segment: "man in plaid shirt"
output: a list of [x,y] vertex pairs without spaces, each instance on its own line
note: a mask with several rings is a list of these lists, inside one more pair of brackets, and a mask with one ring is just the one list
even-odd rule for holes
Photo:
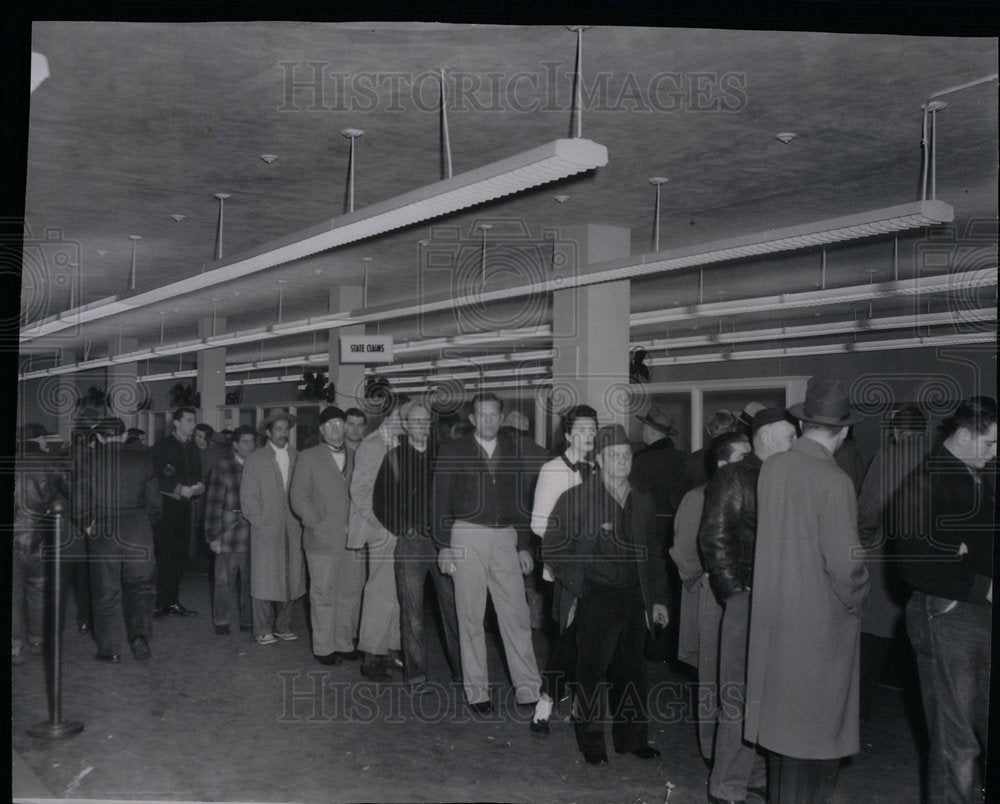
[[251,632],[250,563],[249,549],[250,523],[241,515],[240,492],[244,459],[256,448],[256,433],[250,426],[240,426],[231,435],[231,453],[216,463],[210,475],[205,509],[205,537],[215,557],[215,577],[213,611],[213,619],[216,635],[228,635],[234,612],[238,614],[240,631]]

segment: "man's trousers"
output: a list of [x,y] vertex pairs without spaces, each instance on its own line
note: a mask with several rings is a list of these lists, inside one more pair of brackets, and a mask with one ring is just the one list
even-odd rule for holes
[[[605,753],[603,722],[605,718],[604,694],[607,689],[612,723],[613,744],[616,751],[625,752],[645,747],[648,742],[647,690],[644,652],[646,628],[646,610],[640,589],[619,589],[585,583],[583,594],[578,600],[576,618],[578,651],[576,669],[577,705],[576,734],[579,748],[584,754]],[[610,675],[610,687],[605,679]]]
[[418,536],[412,530],[410,535],[399,536],[396,547],[394,567],[400,608],[401,638],[404,663],[404,679],[412,685],[427,680],[424,629],[424,590],[428,573],[434,585],[442,621],[446,654],[454,679],[461,677],[460,643],[456,613],[454,585],[451,578],[442,574],[438,569],[436,548],[430,538]]
[[517,538],[514,527],[492,528],[456,519],[451,532],[451,547],[458,552],[457,569],[453,575],[464,690],[469,703],[480,703],[489,700],[488,684],[489,680],[484,628],[487,593],[492,597],[517,702],[523,704],[533,703],[539,699],[541,681],[531,638],[530,618],[516,546]]
[[763,788],[766,784],[766,761],[753,745],[743,742],[746,665],[750,601],[749,591],[731,596],[726,602],[722,617],[718,663],[718,697],[717,722],[714,746],[714,761],[709,780],[709,793],[717,798],[736,801],[745,799],[748,787]]
[[400,631],[399,606],[394,569],[394,555],[397,538],[384,530],[366,545],[368,573],[362,597],[360,626],[358,640],[358,650],[375,655],[384,656],[391,650],[400,650]]
[[341,549],[336,554],[305,552],[309,573],[309,597],[314,656],[325,656],[333,652],[351,653],[354,649],[361,615],[362,594],[365,584],[365,564],[363,551]]
[[186,500],[175,500],[169,497],[163,497],[163,508],[162,517],[154,529],[155,541],[156,575],[156,607],[162,609],[178,603],[178,595],[191,533],[192,520],[191,503]]
[[215,555],[214,570],[213,625],[230,625],[235,618],[241,628],[250,628],[252,624],[252,609],[250,593],[250,560],[248,551],[240,552],[221,552]]

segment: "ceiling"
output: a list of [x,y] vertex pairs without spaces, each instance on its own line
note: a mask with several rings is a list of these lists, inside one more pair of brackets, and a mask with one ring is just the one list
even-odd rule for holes
[[[437,70],[446,69],[451,152],[456,175],[570,134],[575,34],[562,27],[421,24],[227,23],[182,24],[35,22],[31,48],[47,57],[51,76],[31,96],[25,217],[28,228],[21,307],[25,325],[76,306],[127,293],[133,241],[136,245],[136,293],[212,268],[220,191],[227,193],[222,249],[227,258],[344,213],[349,145],[341,129],[359,127],[355,161],[356,210],[442,179]],[[595,26],[583,35],[583,136],[608,147],[609,161],[604,167],[436,220],[344,246],[157,305],[21,345],[36,368],[61,349],[63,363],[115,351],[118,337],[143,347],[198,337],[198,319],[216,315],[230,331],[277,322],[280,283],[282,321],[328,313],[330,287],[361,284],[363,257],[370,257],[368,303],[388,309],[419,296],[454,293],[450,277],[421,270],[420,240],[454,235],[478,249],[477,223],[495,223],[488,259],[509,269],[497,282],[517,282],[518,255],[536,250],[544,232],[586,222],[631,229],[632,254],[652,251],[655,192],[647,179],[662,175],[660,247],[674,248],[915,201],[920,197],[921,106],[932,93],[996,73],[997,40]],[[937,125],[937,197],[955,207],[958,232],[972,221],[984,222],[995,265],[997,198],[997,88],[995,80],[948,96]],[[821,256],[816,250],[734,263],[635,280],[632,312],[695,304],[702,302],[815,289],[821,282]],[[831,288],[893,279],[893,241],[890,237],[828,250],[824,283]],[[325,350],[325,332],[231,347],[228,362],[299,355]],[[404,339],[456,332],[455,316],[446,314],[368,326]],[[894,315],[912,311],[912,299],[878,301],[863,313]],[[898,260],[910,276],[920,234],[900,238]],[[671,337],[729,325],[721,320],[672,325]],[[858,317],[857,304],[825,310],[822,319]],[[774,315],[741,318],[740,327],[774,326]],[[816,321],[815,310],[791,311],[782,323]],[[634,338],[664,337],[665,326],[637,328]],[[176,357],[146,366],[151,373],[185,364]],[[774,136],[781,131],[799,135],[786,145]],[[57,252],[72,255],[64,271],[56,261]]]

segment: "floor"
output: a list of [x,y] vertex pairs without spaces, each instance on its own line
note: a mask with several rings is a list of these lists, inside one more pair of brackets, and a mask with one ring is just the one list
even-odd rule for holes
[[[47,718],[44,664],[37,656],[12,669],[12,736],[15,799],[27,801],[48,797],[66,799],[306,802],[632,802],[706,802],[707,772],[697,750],[689,700],[689,682],[660,662],[649,663],[653,716],[651,739],[663,757],[645,761],[612,753],[608,766],[591,767],[581,761],[569,722],[554,722],[549,739],[534,737],[527,728],[531,710],[516,706],[505,678],[496,635],[488,634],[496,714],[474,718],[462,704],[460,690],[453,688],[431,627],[430,674],[436,692],[413,700],[401,683],[376,685],[363,681],[356,662],[325,668],[313,660],[301,607],[292,623],[303,639],[261,647],[241,633],[216,637],[211,626],[208,581],[203,577],[184,579],[182,602],[202,612],[196,617],[155,620],[152,661],[136,663],[127,650],[120,665],[95,663],[93,640],[68,627],[63,642],[62,719],[83,721],[84,732],[54,743],[28,737],[25,728]],[[880,687],[881,697],[871,722],[862,727],[862,750],[840,772],[838,802],[919,802],[919,754],[901,691]],[[545,634],[534,632],[540,663],[548,650]]]

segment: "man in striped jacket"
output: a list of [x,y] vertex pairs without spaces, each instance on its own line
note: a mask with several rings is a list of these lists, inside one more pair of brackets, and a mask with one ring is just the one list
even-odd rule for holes
[[240,631],[249,632],[252,628],[249,563],[249,546],[250,524],[241,514],[240,493],[244,459],[256,448],[256,434],[252,427],[242,426],[233,431],[231,438],[231,453],[217,462],[211,472],[205,506],[205,538],[215,557],[215,577],[213,611],[213,621],[216,635],[228,635],[234,613],[238,615]]

